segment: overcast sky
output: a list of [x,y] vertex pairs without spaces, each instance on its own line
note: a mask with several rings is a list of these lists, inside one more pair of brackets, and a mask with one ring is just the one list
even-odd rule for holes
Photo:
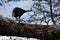
[[[32,6],[34,2],[30,0],[26,1],[22,1],[14,2],[13,1],[3,4],[3,6],[0,6],[0,15],[1,15],[5,17],[11,18],[12,20],[12,12],[13,8],[18,7],[19,7],[25,10],[30,10],[30,9]],[[25,15],[24,14],[24,16],[25,16]]]
[[[5,4],[2,6],[0,6],[0,11],[1,9],[0,14],[0,15],[4,16],[6,19],[6,17],[14,20],[16,19],[13,17],[12,16],[12,11],[15,7],[19,7],[25,10],[29,10],[32,6],[34,2],[35,1],[29,0],[27,1],[16,1],[18,2],[11,1],[7,3],[3,3]],[[23,18],[29,18],[31,16],[28,16],[34,14],[33,12],[28,12],[24,14],[20,17]],[[42,22],[43,25],[47,23]],[[34,24],[34,22],[31,23]],[[40,24],[40,22],[37,23]],[[30,15],[28,15],[28,14],[29,14]]]
[[[13,17],[12,16],[12,11],[15,7],[19,7],[25,10],[30,10],[30,9],[32,6],[34,2],[35,1],[29,0],[25,0],[27,1],[16,1],[18,2],[11,1],[7,3],[5,3],[1,6],[0,7],[0,15],[4,16],[6,19],[6,17],[14,20],[16,19]],[[28,12],[24,14],[20,17],[23,18],[28,18],[31,17],[27,14],[31,14],[30,15],[35,13],[32,12]],[[49,8],[46,6],[47,8],[45,9],[49,11]],[[44,24],[44,23],[45,22],[41,23]],[[52,24],[51,22],[50,24]]]

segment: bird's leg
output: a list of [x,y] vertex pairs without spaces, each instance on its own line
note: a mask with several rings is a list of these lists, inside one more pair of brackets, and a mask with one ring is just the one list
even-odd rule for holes
[[15,17],[16,19],[17,21],[17,17]]
[[19,24],[20,22],[20,15],[19,17]]

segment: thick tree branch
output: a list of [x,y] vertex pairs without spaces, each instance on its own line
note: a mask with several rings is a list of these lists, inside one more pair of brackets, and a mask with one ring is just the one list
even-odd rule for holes
[[36,25],[26,24],[20,23],[20,24],[8,19],[6,19],[0,18],[0,35],[11,36],[17,36],[21,37],[34,38],[38,38],[42,40],[44,39],[45,40],[49,40],[47,39],[54,40],[58,40],[60,37],[60,28],[56,28],[55,26],[51,25]]

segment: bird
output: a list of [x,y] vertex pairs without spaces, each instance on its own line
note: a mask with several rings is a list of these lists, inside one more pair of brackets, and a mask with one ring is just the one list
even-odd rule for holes
[[[31,10],[25,10],[19,7],[15,7],[12,12],[12,16],[16,18],[16,20],[18,16],[19,18],[20,19],[20,18],[23,14],[27,12],[31,12],[32,11],[32,7]],[[20,22],[20,21],[19,19],[19,24]]]

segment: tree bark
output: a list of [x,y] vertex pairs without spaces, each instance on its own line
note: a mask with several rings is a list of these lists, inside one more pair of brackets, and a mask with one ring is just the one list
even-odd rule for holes
[[33,38],[37,38],[41,40],[58,40],[60,37],[60,28],[55,28],[55,26],[53,25],[36,25],[26,24],[20,23],[20,24],[8,19],[7,20],[2,18],[0,18],[0,35],[5,36],[3,35],[8,36],[17,36],[22,37]]

